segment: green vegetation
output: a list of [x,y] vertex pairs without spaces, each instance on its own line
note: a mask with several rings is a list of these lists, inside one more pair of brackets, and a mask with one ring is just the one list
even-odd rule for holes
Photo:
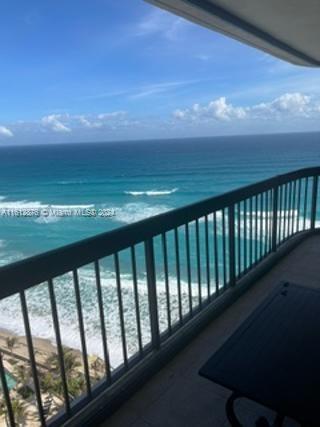
[[31,377],[31,372],[29,366],[27,366],[23,364],[16,364],[14,368],[14,374],[18,382],[21,383],[22,386],[26,386],[28,383]]
[[[24,420],[25,411],[22,403],[19,399],[15,398],[11,400],[11,404],[15,422],[18,425],[22,424]],[[7,415],[8,412],[5,403],[1,400],[0,407],[0,415]]]
[[9,335],[6,339],[6,344],[8,349],[10,350],[11,354],[12,354],[14,348],[14,346],[15,348],[18,343],[18,341],[17,337],[11,336],[13,337],[9,337]]
[[92,356],[91,359],[90,364],[90,368],[94,375],[95,380],[97,381],[103,378],[104,374],[104,363],[102,359],[97,356]]
[[[65,369],[66,377],[69,379],[81,366],[79,359],[71,349],[64,347],[63,347],[64,369]],[[48,366],[50,366],[54,373],[60,374],[60,367],[59,358],[57,354],[52,354],[47,360]]]
[[[79,370],[82,366],[78,356],[77,356],[75,352],[68,348],[64,347],[63,348],[64,367],[67,381],[69,396],[74,398],[82,394],[86,388],[84,374]],[[52,370],[41,375],[40,380],[42,389],[46,392],[62,397],[63,395],[63,388],[60,370],[59,358],[57,354],[53,354],[47,358],[48,367]]]
[[21,397],[25,400],[29,399],[32,395],[33,397],[33,391],[28,386],[24,385],[17,390],[17,391]]

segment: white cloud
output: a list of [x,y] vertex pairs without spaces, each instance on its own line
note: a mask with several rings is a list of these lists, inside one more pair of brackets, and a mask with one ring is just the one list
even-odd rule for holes
[[9,138],[14,136],[13,132],[8,128],[4,126],[1,126],[0,124],[0,137],[9,137]]
[[116,111],[112,112],[109,112],[97,114],[84,114],[80,115],[60,114],[53,114],[43,117],[40,121],[41,127],[53,132],[62,133],[69,133],[75,131],[100,129],[103,130],[115,130],[122,127],[126,127],[131,124],[137,125],[137,121],[132,120],[127,118],[127,113],[124,111]]
[[181,110],[178,109],[173,112],[173,114],[174,118],[179,119],[184,119],[188,112],[186,109],[185,111]]
[[228,121],[232,119],[241,119],[245,118],[247,114],[245,108],[241,107],[236,107],[229,103],[227,101],[225,97],[221,97],[217,99],[212,101],[208,105],[202,106],[197,103],[193,105],[190,109],[180,110],[175,110],[173,114],[176,119],[190,119],[194,121],[209,121],[211,120]]
[[305,95],[299,92],[286,93],[268,102],[264,102],[250,106],[235,106],[229,102],[225,97],[221,97],[208,103],[207,105],[194,104],[191,108],[183,109],[185,110],[178,109],[173,112],[173,117],[177,120],[187,120],[193,122],[228,121],[232,120],[255,119],[275,119],[279,120],[293,117],[308,118],[320,117],[320,100],[314,99],[310,95]]
[[62,120],[65,120],[69,117],[66,115],[54,114],[43,117],[41,120],[42,124],[46,127],[55,132],[62,133],[67,133],[71,132],[71,130],[67,125],[62,122]]
[[96,129],[104,127],[112,124],[113,126],[117,123],[121,122],[125,119],[126,115],[126,111],[114,111],[116,112],[101,113],[97,115],[88,115],[70,116],[69,119],[70,123],[72,123],[74,127],[83,127],[89,129]]
[[79,124],[84,127],[90,129],[100,128],[102,125],[102,123],[98,121],[93,120],[83,115],[78,117]]
[[[213,114],[213,117],[219,120],[229,120],[233,118],[237,118],[241,119],[246,116],[246,112],[244,108],[240,107],[235,107],[231,104],[228,104],[225,97],[221,97],[214,101],[210,102],[206,110],[209,115]],[[201,111],[199,106],[197,106],[197,110]]]
[[[93,114],[51,114],[32,122],[18,121],[10,125],[10,129],[4,126],[0,126],[0,138],[9,137],[14,135],[34,141],[37,137],[41,137],[43,130],[47,131],[46,137],[54,141],[61,135],[64,140],[70,134],[74,140],[97,140],[159,137],[159,130],[161,130],[161,136],[166,137],[191,135],[234,134],[286,131],[298,131],[319,130],[320,116],[320,95],[311,95],[293,91],[285,93],[272,99],[265,100],[261,97],[261,102],[249,105],[237,104],[222,96],[205,103],[195,103],[189,107],[175,109],[172,114],[173,118],[162,116],[156,117],[147,113],[143,116],[133,116],[124,111],[110,111]],[[164,82],[145,89],[153,90],[157,93],[187,82]]]
[[272,101],[267,103],[262,103],[255,105],[251,108],[251,116],[258,116],[268,118],[270,117],[279,118],[286,116],[297,117],[310,117],[319,111],[319,103],[311,99],[311,97],[298,92],[293,93],[286,93],[276,98]]

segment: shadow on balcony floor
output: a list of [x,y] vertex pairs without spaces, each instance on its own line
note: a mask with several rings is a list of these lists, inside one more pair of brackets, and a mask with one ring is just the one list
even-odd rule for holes
[[[207,380],[198,376],[198,370],[202,365],[268,294],[281,281],[289,281],[311,287],[320,287],[320,236],[315,235],[302,242],[299,246],[277,264],[271,271],[258,281],[235,303],[216,319],[167,365],[130,399],[110,418],[102,426],[108,427],[172,427],[205,427],[210,426],[225,427],[229,425],[225,415],[225,403],[230,391]],[[247,427],[254,426],[258,416],[264,415],[271,421],[274,417],[274,413],[246,399],[241,399],[235,405],[236,411],[243,425]],[[298,424],[287,419],[283,426],[298,426]]]

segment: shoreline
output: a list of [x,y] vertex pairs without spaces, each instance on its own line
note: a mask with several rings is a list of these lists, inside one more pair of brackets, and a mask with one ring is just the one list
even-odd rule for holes
[[[17,334],[4,328],[0,328],[0,348],[3,354],[14,359],[25,362],[30,363],[28,348],[25,336]],[[33,348],[37,365],[44,369],[50,370],[47,364],[47,359],[54,354],[57,354],[57,348],[49,339],[34,337],[33,335],[32,339],[33,343]],[[8,348],[7,343],[7,338],[13,338],[17,341],[12,350],[12,351]],[[64,346],[72,351],[80,360],[82,363],[82,354],[79,350],[65,346]]]
[[[17,334],[4,328],[0,328],[0,347],[3,352],[9,356],[15,357],[16,356],[21,360],[29,361],[29,356],[28,349],[25,336]],[[47,357],[53,353],[57,353],[57,347],[52,344],[50,340],[45,339],[41,338],[33,337],[33,345],[35,353],[36,362],[46,368],[44,357]],[[17,341],[11,352],[8,347],[6,342],[8,338],[13,338]]]

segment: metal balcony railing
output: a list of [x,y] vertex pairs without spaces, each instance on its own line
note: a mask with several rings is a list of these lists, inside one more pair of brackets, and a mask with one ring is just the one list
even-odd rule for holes
[[[315,230],[318,213],[318,179],[320,168],[309,168],[282,175],[184,207],[45,253],[0,268],[0,304],[14,298],[20,305],[28,350],[32,381],[40,425],[89,424],[99,412],[116,405],[117,399],[134,389],[136,383],[159,368],[165,358],[161,358],[165,351],[168,359],[182,344],[182,335],[193,329],[204,312],[214,313],[227,292],[232,293],[246,275],[296,234],[308,234]],[[50,416],[44,407],[43,372],[37,361],[30,308],[39,286],[45,293],[55,341],[59,371],[61,407],[57,415]],[[61,305],[65,292],[72,290],[77,321],[75,327],[79,334],[82,364],[79,369],[84,385],[81,395],[75,396],[70,392],[71,380],[67,372],[61,320]],[[102,373],[98,380],[94,377],[89,363],[88,340],[95,334],[101,349]],[[0,372],[3,399],[10,425],[15,426],[15,414],[2,360],[0,356]],[[84,294],[89,286],[93,300],[96,332],[87,327],[87,299]],[[68,276],[69,286],[61,290],[59,278]],[[116,338],[110,327],[110,323],[117,326]],[[92,273],[87,280],[88,270]]]

